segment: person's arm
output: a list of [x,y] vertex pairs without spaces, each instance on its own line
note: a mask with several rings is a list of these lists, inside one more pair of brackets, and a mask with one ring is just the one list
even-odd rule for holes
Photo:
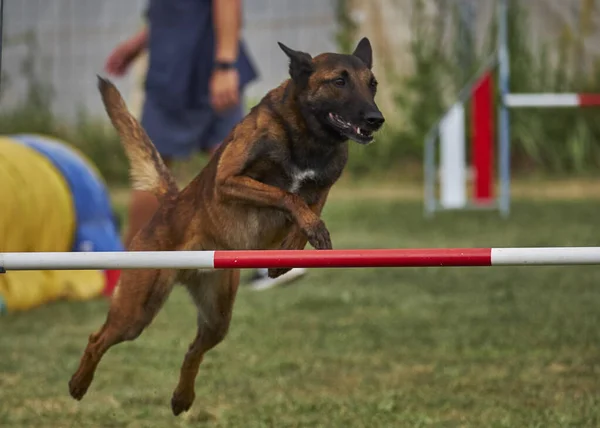
[[237,61],[239,49],[239,43],[241,28],[242,4],[241,0],[213,0],[213,21],[214,25],[216,42],[215,51],[215,61],[228,63]]
[[105,70],[110,74],[118,76],[124,75],[132,63],[147,46],[148,40],[148,28],[145,26],[133,36],[120,44],[113,50],[107,59],[105,65]]
[[145,24],[144,27],[128,40],[132,51],[135,52],[136,56],[143,51],[147,47],[148,39],[148,29]]

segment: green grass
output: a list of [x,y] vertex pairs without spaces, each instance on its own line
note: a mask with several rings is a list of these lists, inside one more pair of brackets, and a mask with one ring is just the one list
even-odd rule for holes
[[[55,303],[30,312],[0,317],[0,426],[21,427],[370,427],[594,427],[600,425],[600,269],[596,267],[475,268],[315,270],[292,286],[262,292],[240,291],[230,333],[225,342],[207,355],[197,380],[197,398],[190,412],[177,418],[171,415],[169,403],[185,350],[195,331],[193,307],[182,290],[178,288],[154,323],[137,341],[116,346],[104,357],[88,395],[79,404],[69,397],[66,384],[77,365],[88,335],[103,322],[107,302]],[[324,213],[336,247],[404,247],[598,245],[598,202],[514,203],[512,219],[506,222],[493,213],[449,213],[424,221],[419,203],[380,200],[367,203],[333,200]]]

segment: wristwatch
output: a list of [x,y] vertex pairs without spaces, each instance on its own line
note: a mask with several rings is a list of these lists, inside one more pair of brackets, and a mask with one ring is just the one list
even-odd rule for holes
[[236,67],[234,62],[220,61],[215,61],[214,66],[215,70],[230,70]]

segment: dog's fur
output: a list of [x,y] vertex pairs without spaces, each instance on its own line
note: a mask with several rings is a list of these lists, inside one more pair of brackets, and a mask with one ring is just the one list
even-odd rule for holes
[[[99,77],[98,85],[107,113],[120,136],[130,163],[131,180],[133,188],[152,192],[162,201],[153,218],[132,240],[130,251],[303,249],[308,241],[315,249],[332,249],[329,233],[320,216],[331,186],[338,180],[347,162],[349,138],[366,145],[383,123],[383,117],[375,103],[376,81],[372,73],[372,51],[368,39],[363,38],[351,55],[327,53],[314,57],[279,44],[290,60],[290,78],[268,93],[231,132],[207,165],[189,185],[180,191],[152,143],[139,123],[129,112],[117,89],[108,81]],[[155,317],[177,281],[186,286],[198,309],[197,333],[184,358],[178,383],[170,403],[175,416],[190,408],[195,398],[194,383],[204,354],[224,339],[228,330],[239,281],[239,270],[207,270],[141,269],[123,271],[111,302],[106,321],[99,331],[91,335],[77,370],[69,382],[70,394],[76,399],[82,399],[91,384],[97,366],[109,347],[124,341],[136,339]],[[284,273],[289,269],[269,269],[269,276],[275,277]]]

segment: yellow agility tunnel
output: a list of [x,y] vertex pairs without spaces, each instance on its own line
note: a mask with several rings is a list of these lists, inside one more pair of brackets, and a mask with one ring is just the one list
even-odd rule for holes
[[[1,195],[0,226],[0,252],[20,252],[119,251],[123,249],[105,184],[93,164],[80,153],[62,141],[38,135],[18,135],[14,136],[0,136],[0,191]],[[11,271],[0,275],[0,312],[4,310],[9,312],[27,310],[58,299],[85,300],[110,294],[118,277],[118,271],[96,271],[92,270],[72,271]]]

